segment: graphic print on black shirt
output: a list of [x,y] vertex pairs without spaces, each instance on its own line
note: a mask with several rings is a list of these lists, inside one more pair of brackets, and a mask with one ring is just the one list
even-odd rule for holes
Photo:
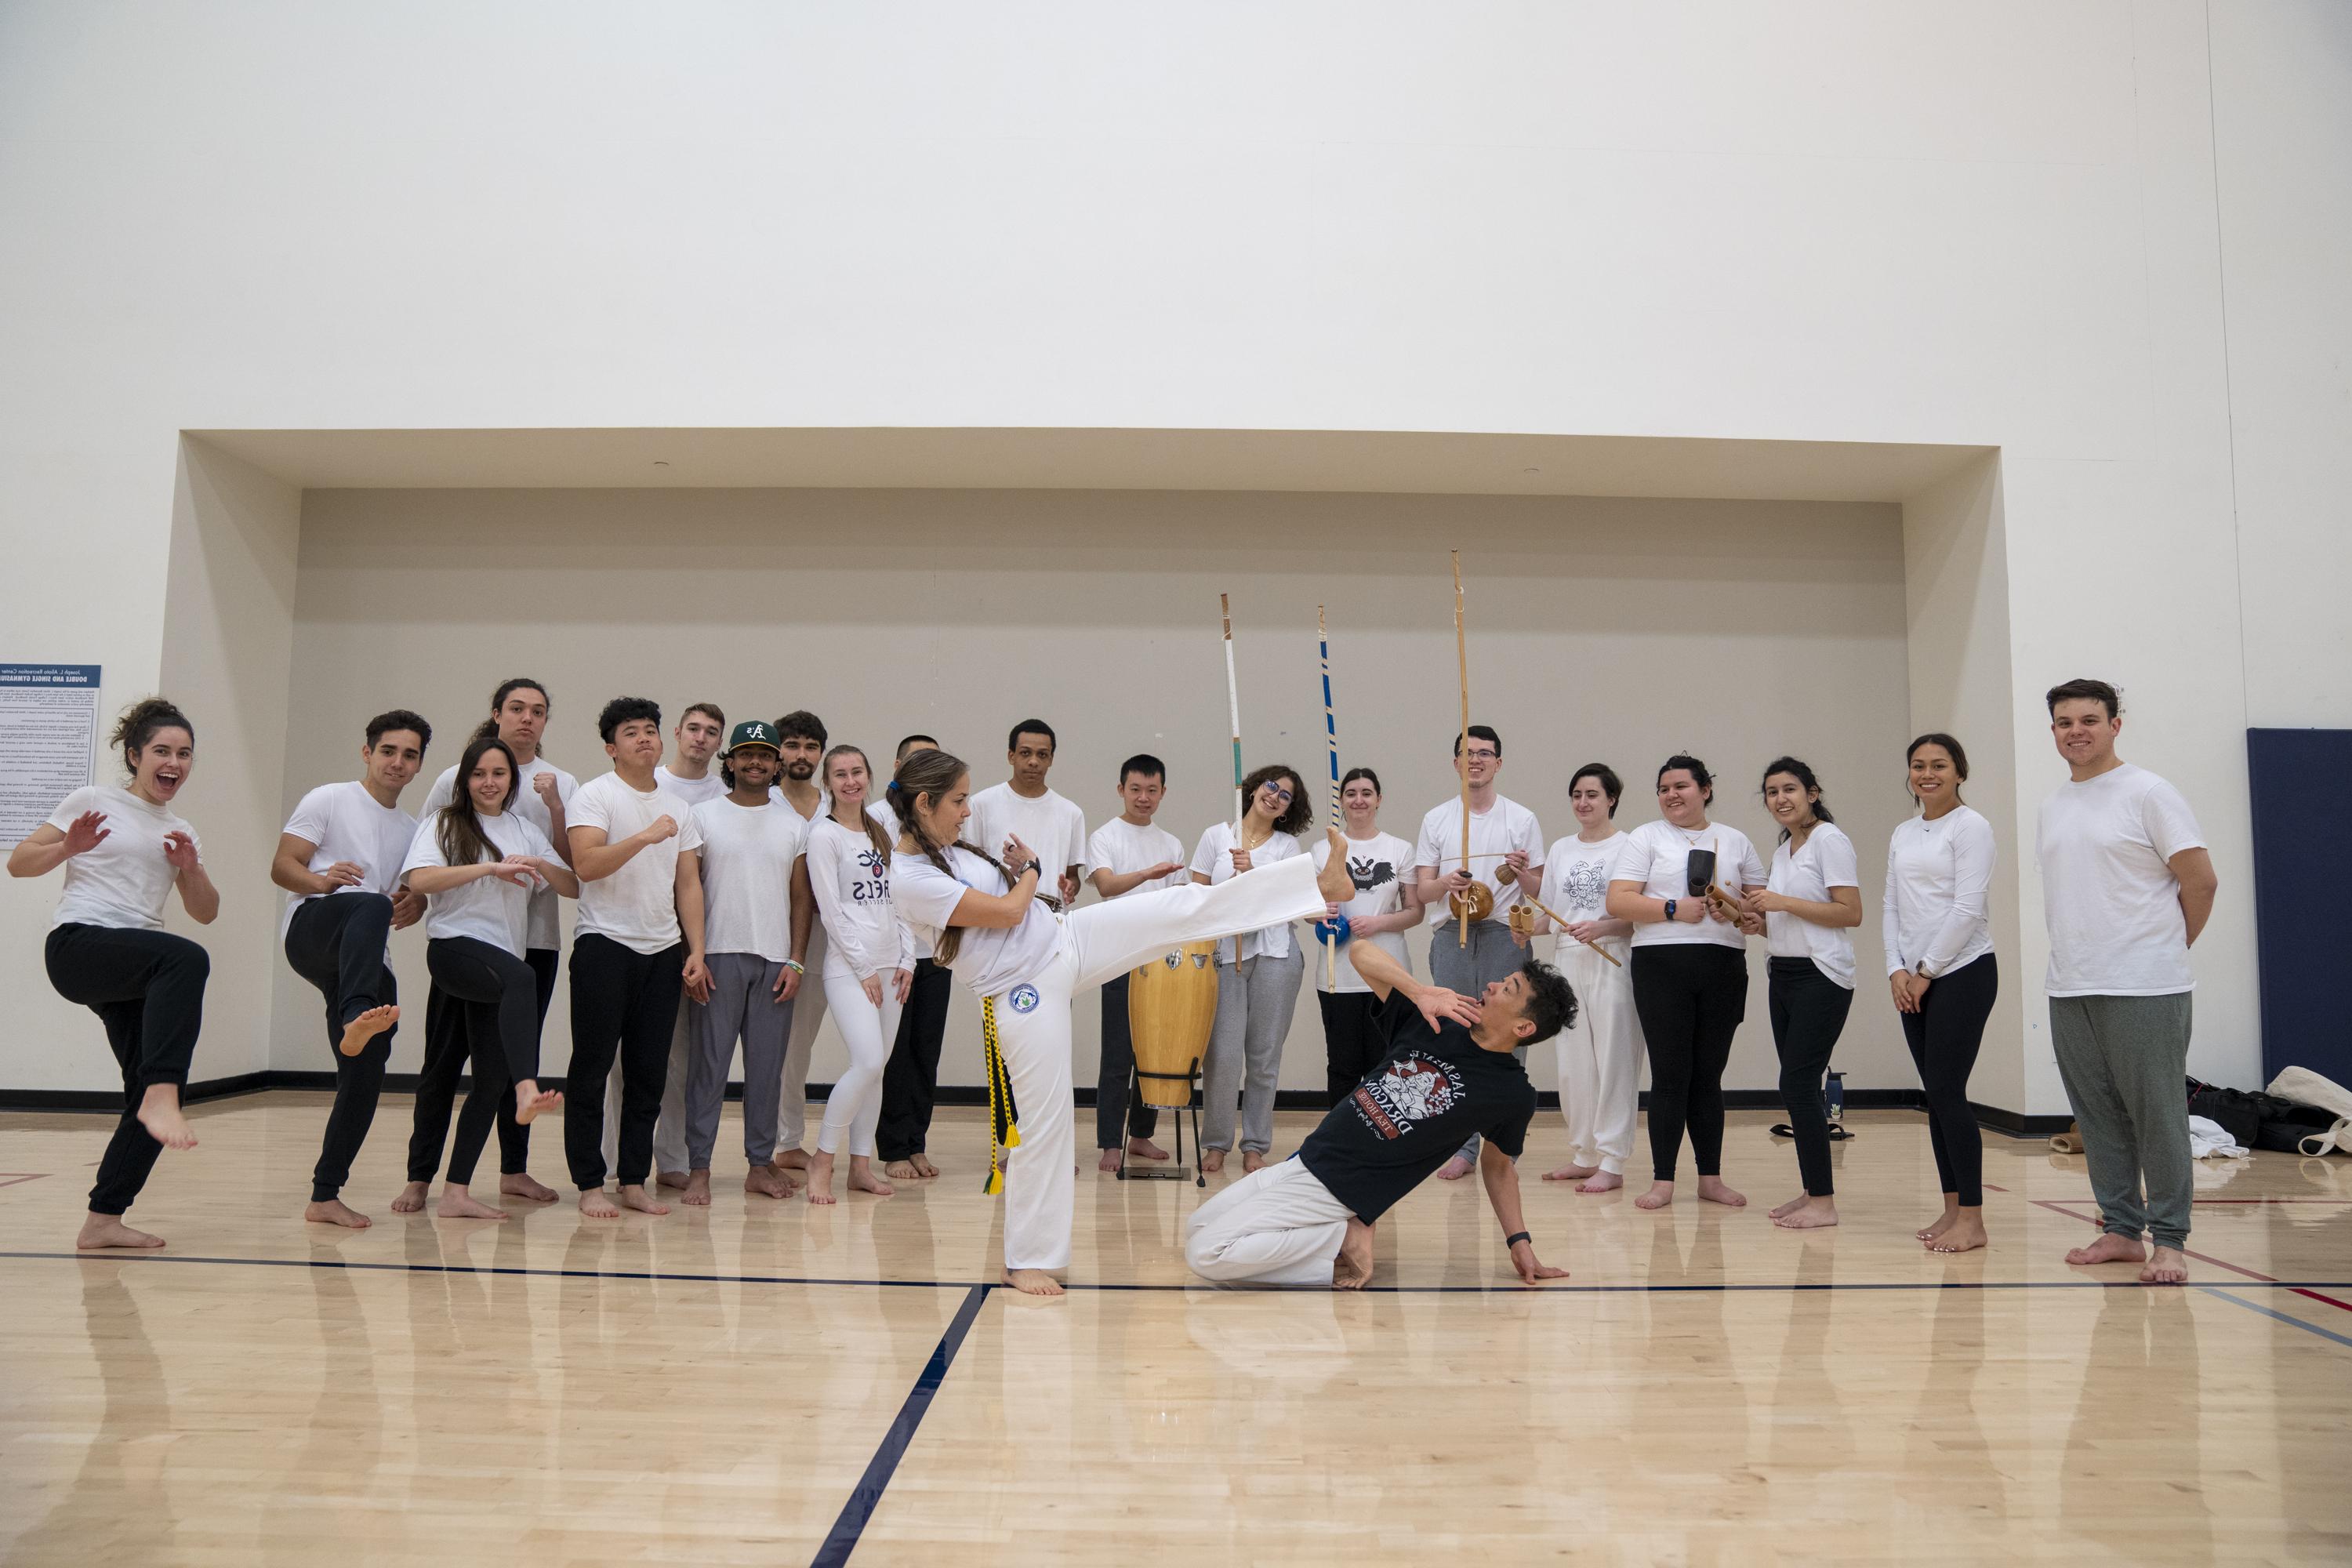
[[1351,1101],[1372,1131],[1391,1141],[1453,1108],[1462,1096],[1462,1074],[1451,1063],[1423,1054],[1410,1053],[1397,1057],[1365,1080],[1355,1091]]

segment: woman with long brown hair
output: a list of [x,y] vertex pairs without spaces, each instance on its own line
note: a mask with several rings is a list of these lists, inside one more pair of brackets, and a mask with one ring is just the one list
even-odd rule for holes
[[829,812],[812,824],[804,853],[807,874],[827,939],[823,977],[829,1010],[847,1048],[848,1064],[828,1095],[815,1156],[809,1166],[808,1201],[824,1205],[835,1203],[832,1180],[835,1157],[845,1140],[849,1147],[848,1190],[892,1196],[894,1188],[872,1169],[884,1073],[912,981],[915,945],[890,900],[891,840],[866,808],[871,787],[870,765],[861,749],[847,744],[834,746],[823,759],[820,776],[831,800]]

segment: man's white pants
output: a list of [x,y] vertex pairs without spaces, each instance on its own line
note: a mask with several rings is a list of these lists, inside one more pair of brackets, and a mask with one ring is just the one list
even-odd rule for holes
[[[1644,1049],[1628,971],[1613,966],[1585,945],[1563,936],[1556,960],[1578,997],[1578,1020],[1555,1037],[1562,1110],[1568,1128],[1572,1163],[1622,1175],[1635,1134]],[[1611,944],[1622,959],[1622,942]]]
[[1071,1001],[1076,992],[1126,972],[1173,946],[1255,930],[1283,921],[1319,917],[1324,906],[1311,857],[1295,856],[1211,887],[1195,884],[1086,906],[1061,919],[1058,950],[1037,974],[992,996],[999,1044],[1012,1084],[1021,1142],[1007,1152],[1004,1168],[1004,1265],[1009,1269],[1061,1270],[1069,1266],[1075,1194],[1075,1149]]
[[1210,1281],[1329,1287],[1350,1211],[1296,1156],[1247,1175],[1197,1209],[1187,1225],[1186,1259],[1194,1273]]

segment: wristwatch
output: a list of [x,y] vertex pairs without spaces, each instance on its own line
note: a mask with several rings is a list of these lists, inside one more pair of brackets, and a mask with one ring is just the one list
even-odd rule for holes
[[1677,900],[1670,898],[1664,901],[1664,916],[1666,921],[1671,922],[1675,920],[1678,902]]

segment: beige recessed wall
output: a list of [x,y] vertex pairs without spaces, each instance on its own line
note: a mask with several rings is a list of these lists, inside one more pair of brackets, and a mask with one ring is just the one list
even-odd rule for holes
[[[1783,749],[1811,761],[1862,850],[1868,921],[1858,934],[1865,976],[1877,964],[1877,882],[1886,836],[1906,810],[1900,752],[1909,735],[1901,509],[1886,504],[1165,491],[311,489],[303,500],[284,798],[352,773],[363,719],[386,706],[415,706],[439,728],[426,777],[448,764],[499,678],[529,673],[552,689],[549,755],[584,778],[604,766],[593,716],[615,693],[720,702],[733,718],[805,706],[876,754],[920,729],[973,762],[980,784],[1001,777],[1005,727],[1034,713],[1064,736],[1053,782],[1098,822],[1115,811],[1115,767],[1131,751],[1155,751],[1172,770],[1164,821],[1189,845],[1232,805],[1217,594],[1234,595],[1246,758],[1290,761],[1315,783],[1325,770],[1313,628],[1318,602],[1328,605],[1343,763],[1375,765],[1389,786],[1384,826],[1404,837],[1454,786],[1448,759],[1458,711],[1447,548],[1464,551],[1475,716],[1505,734],[1504,790],[1534,808],[1553,837],[1571,831],[1565,779],[1579,763],[1605,759],[1628,778],[1624,826],[1650,818],[1649,780],[1663,755],[1687,746],[1722,771],[1717,816],[1769,846],[1756,771]],[[1916,1083],[1875,982],[1865,986],[1837,1060],[1858,1088]],[[315,999],[278,966],[271,1066],[325,1068]],[[1776,1079],[1758,954],[1750,1005],[1727,1082],[1759,1089]],[[1320,1085],[1323,1045],[1311,994],[1303,994],[1283,1065],[1286,1088]],[[942,1063],[943,1082],[979,1084],[977,1010],[960,994]],[[1078,1082],[1093,1079],[1098,1009],[1090,993],[1077,1005]],[[425,994],[421,931],[395,942],[405,995]],[[562,992],[546,1034],[551,1070],[569,1054]],[[422,1043],[414,1030],[398,1042],[394,1070],[414,1070]],[[828,1030],[812,1076],[829,1080],[841,1058]]]

